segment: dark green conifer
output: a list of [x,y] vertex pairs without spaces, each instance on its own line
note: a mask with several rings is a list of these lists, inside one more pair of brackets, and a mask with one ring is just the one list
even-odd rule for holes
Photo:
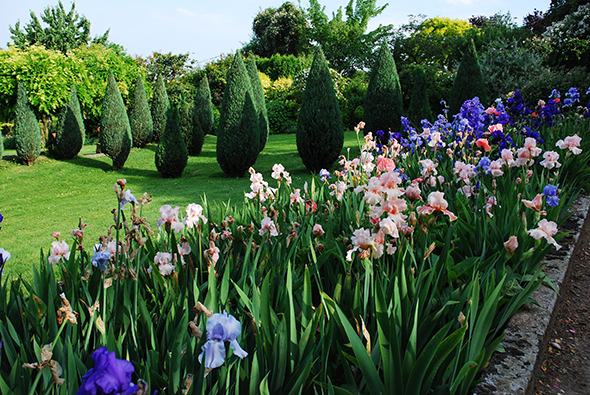
[[165,85],[161,75],[158,75],[151,102],[151,112],[153,124],[153,141],[158,142],[166,127],[166,115],[170,104]]
[[259,148],[261,152],[264,148],[269,135],[269,125],[264,91],[254,58],[252,57],[248,63],[247,68],[252,86],[254,103],[257,111],[260,141],[260,145]]
[[181,132],[179,121],[179,115],[178,110],[175,106],[171,106],[167,113],[167,117],[166,127],[158,145],[155,157],[156,168],[164,178],[177,178],[181,176],[183,171],[187,164],[188,157],[186,145]]
[[3,140],[2,132],[0,129],[0,160],[2,160],[3,153],[4,149]]
[[479,63],[475,47],[473,40],[471,40],[466,49],[458,69],[451,92],[449,102],[451,115],[457,114],[461,109],[462,104],[466,101],[478,97],[481,103],[486,106],[488,102],[484,80],[482,72]]
[[99,140],[101,151],[111,158],[113,162],[113,170],[117,171],[121,169],[126,161],[132,146],[132,134],[126,109],[112,71],[110,71],[102,107],[100,122],[100,129]]
[[428,98],[428,91],[427,93],[428,85],[426,75],[423,68],[419,66],[414,68],[414,81],[413,90],[408,113],[408,117],[412,124],[416,126],[420,125],[422,120],[426,119],[433,123],[433,117]]
[[307,79],[305,91],[298,119],[296,137],[298,152],[304,164],[310,171],[317,173],[322,169],[330,169],[342,150],[344,139],[343,126],[339,106],[329,68],[322,49],[318,47],[315,53],[311,68]]
[[217,160],[224,173],[231,177],[242,177],[249,167],[253,166],[258,156],[260,139],[259,135],[258,118],[254,103],[251,83],[241,54],[237,52],[227,76],[227,81],[224,93],[217,137]]
[[16,111],[14,125],[14,135],[17,157],[20,162],[29,166],[35,161],[40,154],[42,143],[42,138],[38,122],[32,108],[29,103],[25,89],[23,84],[19,81],[17,91],[17,98]]
[[387,44],[383,43],[380,49],[378,58],[372,69],[369,83],[365,100],[364,110],[365,132],[371,132],[375,137],[377,131],[381,130],[385,132],[387,137],[390,130],[393,132],[398,131],[401,127],[401,117],[403,113],[403,101],[399,77],[394,59]]
[[213,106],[212,107],[211,93],[207,76],[205,76],[200,80],[194,102],[194,115],[203,132],[204,135],[213,134],[214,121]]
[[75,85],[73,85],[71,93],[71,98],[69,103],[59,111],[57,125],[56,123],[55,132],[50,134],[48,138],[48,147],[52,155],[58,159],[72,159],[79,153],[84,143],[85,137],[85,128],[80,106]]
[[152,141],[153,137],[153,123],[142,77],[138,76],[132,96],[128,111],[128,114],[134,146],[142,148]]
[[200,154],[204,143],[205,134],[202,127],[197,114],[196,105],[196,100],[192,106],[185,106],[186,116],[186,122],[188,126],[190,119],[190,128],[187,132],[186,138],[188,154],[192,156],[196,156]]

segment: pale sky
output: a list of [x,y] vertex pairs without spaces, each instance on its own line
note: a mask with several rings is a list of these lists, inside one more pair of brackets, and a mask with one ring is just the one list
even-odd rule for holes
[[[91,37],[101,35],[110,28],[109,40],[125,47],[130,55],[148,56],[155,51],[166,53],[190,53],[191,58],[203,62],[224,54],[233,53],[251,39],[253,19],[259,11],[269,7],[278,8],[286,0],[166,0],[76,0],[77,13],[86,16],[91,23]],[[550,0],[537,1],[529,0],[420,0],[402,1],[390,0],[387,8],[369,24],[369,31],[381,25],[393,24],[396,29],[408,22],[408,15],[426,14],[429,18],[439,16],[466,20],[473,15],[490,16],[499,12],[503,14],[510,12],[518,25],[522,25],[523,17],[537,9],[545,11],[549,8]],[[10,38],[9,26],[14,26],[17,20],[21,20],[21,27],[30,21],[30,10],[39,16],[47,6],[57,6],[58,0],[0,0],[0,48],[6,48]],[[348,0],[319,0],[330,19],[333,11],[348,4]],[[71,7],[71,0],[62,0],[67,12]],[[305,8],[309,6],[308,0],[302,0],[299,5]],[[376,6],[383,6],[388,1],[378,0]],[[298,0],[292,0],[296,5]]]

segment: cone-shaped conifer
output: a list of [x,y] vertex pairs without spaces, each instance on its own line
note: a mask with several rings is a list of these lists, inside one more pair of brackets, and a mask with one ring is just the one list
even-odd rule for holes
[[3,152],[4,151],[3,138],[1,130],[0,131],[0,160],[2,160]]
[[186,115],[191,117],[192,121],[190,125],[191,126],[190,133],[187,139],[187,146],[188,154],[192,156],[200,155],[204,142],[205,134],[203,128],[199,120],[200,117],[198,116],[196,106],[196,100],[193,106],[186,108],[192,111]]
[[180,129],[178,108],[171,106],[167,113],[167,120],[165,129],[158,145],[155,157],[156,168],[164,178],[177,178],[181,176],[183,171],[187,164],[188,157],[186,145]]
[[213,105],[212,107],[211,93],[207,76],[205,76],[200,80],[194,102],[194,114],[202,130],[204,135],[211,134],[213,133],[214,122]]
[[55,132],[50,134],[48,138],[48,147],[52,155],[58,159],[72,159],[79,153],[84,143],[85,135],[85,128],[80,106],[75,85],[73,85],[71,93],[71,98],[69,103],[59,111],[57,124],[55,128]]
[[142,148],[152,141],[153,137],[153,122],[142,78],[138,76],[132,96],[128,111],[129,121],[133,139],[133,146]]
[[387,138],[390,130],[393,132],[398,131],[401,127],[401,117],[403,113],[403,101],[400,82],[394,59],[387,44],[383,43],[380,49],[378,58],[371,71],[371,75],[365,99],[364,111],[365,133],[371,132],[375,137],[377,131],[382,130]]
[[414,81],[413,90],[408,113],[408,117],[413,124],[417,127],[421,124],[422,119],[426,119],[433,123],[433,116],[428,99],[428,95],[427,91],[428,85],[426,75],[423,68],[418,66],[419,67],[414,68]]
[[258,71],[254,58],[251,58],[247,65],[248,72],[252,86],[254,103],[257,111],[260,140],[260,144],[259,148],[261,152],[264,148],[269,135],[269,127],[267,111],[263,86],[262,85]]
[[18,161],[27,165],[31,165],[37,158],[40,154],[42,143],[42,138],[39,126],[33,110],[29,103],[25,89],[22,83],[19,81],[17,91],[17,98],[16,111],[14,125],[14,136]]
[[126,109],[112,71],[110,70],[101,113],[99,139],[101,151],[111,158],[113,162],[113,170],[117,171],[121,169],[126,161],[132,146],[132,134]]
[[[180,130],[187,148],[188,155],[198,155],[202,149],[203,139],[202,130],[199,125],[195,125],[194,108],[194,102],[185,100],[185,92],[181,97],[181,101],[178,106]],[[194,135],[196,131],[197,135]]]
[[231,177],[242,177],[249,167],[253,166],[256,161],[259,151],[259,145],[260,141],[258,123],[258,117],[253,100],[253,95],[250,80],[241,53],[237,52],[227,76],[227,81],[224,94],[217,136],[217,160],[224,173]]
[[312,172],[317,173],[322,169],[330,169],[342,150],[344,139],[343,126],[339,106],[329,68],[322,49],[318,47],[315,53],[311,68],[307,79],[305,91],[298,119],[296,137],[298,152],[305,166]]
[[160,74],[157,79],[156,84],[153,91],[151,103],[151,112],[153,124],[153,141],[158,142],[166,127],[166,115],[170,104],[164,82]]
[[470,100],[477,96],[484,107],[488,102],[485,85],[482,72],[479,63],[478,58],[473,40],[471,40],[467,47],[460,64],[454,82],[449,101],[450,109],[452,115],[459,113],[462,105],[466,100]]

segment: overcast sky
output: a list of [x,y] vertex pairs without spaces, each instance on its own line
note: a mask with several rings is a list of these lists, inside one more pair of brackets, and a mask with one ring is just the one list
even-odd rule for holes
[[[260,10],[270,7],[280,7],[284,0],[119,0],[76,0],[76,10],[91,22],[91,36],[101,35],[110,28],[109,40],[125,47],[130,55],[147,56],[154,52],[190,53],[191,58],[204,62],[220,55],[234,52],[251,39],[253,19]],[[547,11],[551,0],[538,1],[528,0],[422,0],[401,1],[390,0],[389,5],[380,15],[371,21],[370,30],[380,25],[392,24],[397,28],[408,21],[408,15],[424,14],[431,18],[436,16],[465,19],[475,15],[490,15],[510,12],[518,25],[522,25],[523,17],[536,9]],[[0,15],[0,48],[6,48],[10,40],[9,26],[14,26],[17,20],[21,20],[21,27],[30,21],[30,10],[39,16],[46,7],[57,5],[57,0],[3,0]],[[328,16],[339,8],[347,5],[349,0],[320,0]],[[71,7],[71,0],[63,0],[67,12]],[[302,0],[299,5],[305,9],[310,3],[306,0]],[[385,5],[387,1],[377,0],[377,6]],[[292,0],[296,5],[298,0]]]

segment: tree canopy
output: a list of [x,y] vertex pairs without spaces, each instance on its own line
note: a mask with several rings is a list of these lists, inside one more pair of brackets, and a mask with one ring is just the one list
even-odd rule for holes
[[[40,16],[41,22],[33,10],[30,14],[32,20],[21,31],[20,20],[17,21],[14,27],[9,26],[9,28],[14,45],[22,49],[35,44],[42,45],[47,49],[54,49],[66,54],[68,51],[81,46],[86,46],[92,42],[107,45],[108,39],[109,29],[102,35],[91,40],[90,35],[90,22],[83,14],[81,17],[75,9],[75,3],[73,3],[70,12],[66,11],[61,1],[59,1],[57,6],[45,8]],[[47,27],[42,26],[41,21],[45,23]]]
[[250,51],[256,55],[268,58],[277,53],[283,55],[293,55],[297,56],[308,51],[309,51],[309,40],[307,35],[308,25],[304,11],[292,3],[288,1],[277,8],[269,7],[259,12],[254,19],[252,28],[254,33],[252,39],[243,50],[247,52]]
[[321,45],[326,58],[331,67],[346,75],[350,75],[357,69],[368,69],[376,57],[376,48],[380,42],[392,35],[393,25],[380,25],[377,29],[367,32],[368,24],[371,19],[381,14],[388,4],[378,7],[376,5],[377,0],[350,0],[343,12],[341,6],[330,21],[324,11],[325,7],[321,6],[318,0],[310,0],[310,6],[307,11],[308,18],[310,23],[310,39],[314,42]]

